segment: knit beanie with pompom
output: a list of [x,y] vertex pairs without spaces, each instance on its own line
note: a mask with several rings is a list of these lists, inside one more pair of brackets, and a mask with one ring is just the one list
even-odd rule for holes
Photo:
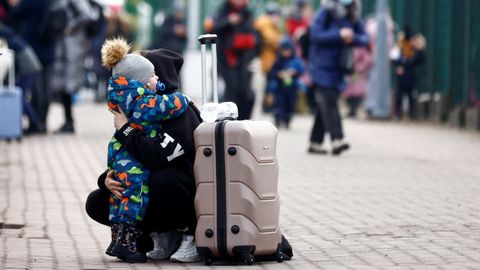
[[112,70],[112,76],[123,76],[128,79],[132,79],[145,84],[147,83],[154,73],[154,66],[147,58],[135,53],[129,53],[130,47],[124,39],[118,38],[106,40],[101,49],[102,58],[102,62],[105,67]]

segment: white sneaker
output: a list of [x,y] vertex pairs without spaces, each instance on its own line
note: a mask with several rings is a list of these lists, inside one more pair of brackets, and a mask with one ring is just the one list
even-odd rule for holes
[[309,153],[320,154],[327,154],[327,150],[324,145],[325,144],[314,143],[312,142],[308,150]]
[[162,260],[166,259],[171,256],[179,246],[183,235],[175,230],[171,230],[159,233],[154,231],[150,235],[154,243],[154,249],[146,254],[148,258],[156,260]]
[[338,155],[342,152],[348,150],[350,147],[349,143],[342,139],[343,140],[334,140],[332,143],[332,152],[334,155]]
[[200,257],[197,251],[194,241],[194,236],[190,235],[185,235],[184,233],[183,237],[182,242],[178,250],[172,255],[171,254],[170,260],[173,262],[195,262],[200,261]]

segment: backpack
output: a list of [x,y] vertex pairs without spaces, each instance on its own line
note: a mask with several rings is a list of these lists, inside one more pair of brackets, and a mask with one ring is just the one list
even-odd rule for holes
[[39,34],[41,38],[50,39],[56,39],[62,37],[66,28],[68,24],[68,0],[47,0],[42,20],[40,25]]

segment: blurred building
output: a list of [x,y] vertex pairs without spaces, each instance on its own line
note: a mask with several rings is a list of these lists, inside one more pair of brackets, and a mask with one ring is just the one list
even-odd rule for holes
[[[426,40],[426,61],[419,71],[418,82],[418,106],[417,111],[422,118],[452,123],[457,126],[468,126],[480,130],[480,0],[391,0],[390,5],[393,18],[398,27],[408,25],[416,32],[422,34]],[[376,0],[363,0],[363,15],[371,14],[374,10]]]

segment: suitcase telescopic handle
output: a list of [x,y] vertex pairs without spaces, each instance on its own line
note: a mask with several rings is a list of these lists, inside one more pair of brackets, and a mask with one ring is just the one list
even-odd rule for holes
[[14,92],[15,86],[15,53],[12,49],[8,49],[4,51],[9,53],[0,53],[0,58],[9,57],[11,57],[11,61],[5,60],[2,62],[8,64],[10,61],[10,64],[8,68],[8,85],[5,89],[2,82],[0,82],[0,89],[4,88],[3,89],[8,92]]
[[15,88],[15,52],[12,50],[10,50],[12,59],[11,64],[9,69],[8,86],[9,91],[11,91],[13,92]]
[[207,92],[207,82],[206,49],[208,43],[212,44],[211,45],[212,61],[212,77],[213,99],[213,103],[218,103],[218,88],[217,65],[217,49],[216,51],[217,35],[215,34],[205,34],[199,36],[198,39],[201,45],[201,52],[202,72],[201,70],[202,76],[202,100],[203,104],[208,103]]

